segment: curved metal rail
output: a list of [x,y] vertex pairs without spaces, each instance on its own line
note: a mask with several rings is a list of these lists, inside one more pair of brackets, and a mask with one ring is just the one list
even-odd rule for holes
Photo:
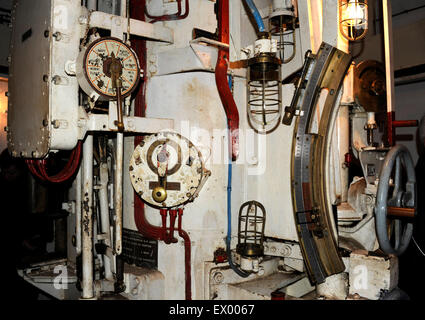
[[[332,208],[327,196],[326,184],[327,178],[326,167],[329,151],[329,141],[338,107],[336,103],[344,78],[352,60],[351,56],[323,42],[314,62],[310,64],[307,78],[308,82],[300,105],[296,122],[292,148],[292,194],[295,218],[300,244],[310,281],[313,284],[324,282],[326,277],[336,273],[342,272],[345,268],[339,253],[336,238],[335,224]],[[329,90],[320,117],[317,133],[311,133],[311,127],[317,102],[322,89]]]

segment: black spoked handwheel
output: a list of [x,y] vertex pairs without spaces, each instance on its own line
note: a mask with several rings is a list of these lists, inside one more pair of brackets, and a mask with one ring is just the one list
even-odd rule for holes
[[[381,248],[385,254],[401,255],[407,248],[411,239],[413,231],[413,219],[416,214],[416,181],[414,165],[411,155],[405,146],[401,145],[396,145],[387,154],[382,167],[380,175],[375,209],[377,237]],[[393,187],[391,194],[390,187]],[[390,185],[392,179],[393,185]],[[393,243],[390,241],[393,237]]]

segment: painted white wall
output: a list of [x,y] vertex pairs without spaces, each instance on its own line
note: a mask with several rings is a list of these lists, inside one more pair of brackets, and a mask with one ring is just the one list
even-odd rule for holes
[[[216,141],[227,141],[225,113],[217,91],[214,72],[187,72],[173,75],[155,76],[149,79],[147,89],[147,117],[172,118],[175,122],[175,128],[199,147],[212,147]],[[276,131],[269,135],[260,137],[265,139],[266,151],[264,162],[265,166],[259,175],[252,175],[252,168],[246,156],[245,149],[241,150],[240,160],[233,165],[232,208],[232,230],[233,240],[237,239],[237,225],[239,208],[245,201],[254,200],[261,201],[267,210],[266,235],[289,240],[298,240],[293,215],[290,180],[290,163],[293,128],[280,125]],[[204,274],[203,267],[204,261],[211,261],[216,248],[225,246],[224,238],[227,232],[227,162],[209,162],[206,167],[213,172],[195,202],[186,206],[182,228],[189,232],[192,242],[192,259],[193,299],[203,299]],[[174,29],[176,42],[172,45],[148,42],[148,63],[151,55],[159,52],[188,47],[192,29],[196,27],[215,33],[217,24],[213,8],[214,2],[203,0],[190,0],[191,10],[187,20],[168,22],[159,22]],[[176,289],[166,292],[166,299],[184,299],[184,253],[183,244],[180,240],[178,244],[169,245],[159,242],[158,269],[165,275],[165,287]],[[232,18],[230,31],[232,35],[231,56],[236,60],[239,54],[238,48],[251,44],[256,40],[255,32],[240,1],[231,1]],[[235,77],[234,90],[235,100],[239,110],[241,135],[245,135],[244,129],[249,128],[246,118],[246,78]],[[133,190],[126,176],[124,182],[125,206],[124,228],[135,229],[132,200]],[[284,77],[302,66],[304,52],[298,47],[298,57],[283,72]],[[147,219],[157,226],[161,224],[158,209],[146,208]],[[293,84],[283,88],[284,98],[283,106],[289,105],[293,91]],[[214,138],[208,141],[198,141],[196,130],[197,126],[208,133]],[[125,154],[131,152],[132,146],[127,144]],[[190,126],[191,133],[184,132],[186,125]],[[258,4],[267,2],[258,0]],[[213,153],[219,152],[214,148]]]

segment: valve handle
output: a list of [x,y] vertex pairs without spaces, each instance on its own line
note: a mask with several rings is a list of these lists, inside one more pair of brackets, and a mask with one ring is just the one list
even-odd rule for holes
[[[409,152],[405,146],[401,145],[396,145],[387,154],[380,173],[375,210],[377,238],[381,248],[385,254],[393,254],[397,256],[401,255],[407,248],[412,237],[413,231],[413,222],[411,218],[415,217],[417,212],[416,207],[416,179],[413,161]],[[391,242],[389,233],[394,226],[394,246]],[[407,182],[403,182],[402,167],[403,162],[406,173]],[[390,178],[393,178],[393,189],[390,195]],[[390,222],[390,229],[387,223]]]

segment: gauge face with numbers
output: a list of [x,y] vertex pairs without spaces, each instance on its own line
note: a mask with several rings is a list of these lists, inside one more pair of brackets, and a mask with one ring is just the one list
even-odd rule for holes
[[118,76],[122,83],[121,94],[124,97],[128,96],[137,86],[139,80],[140,72],[139,63],[136,55],[131,48],[117,38],[108,37],[99,39],[90,44],[86,51],[83,63],[84,72],[86,79],[94,90],[101,96],[113,100],[116,96],[116,90],[113,86],[113,77],[111,73],[111,69],[112,61],[119,61],[120,65]]

